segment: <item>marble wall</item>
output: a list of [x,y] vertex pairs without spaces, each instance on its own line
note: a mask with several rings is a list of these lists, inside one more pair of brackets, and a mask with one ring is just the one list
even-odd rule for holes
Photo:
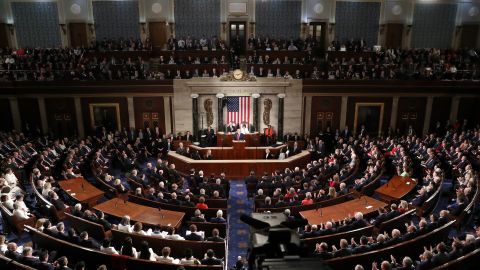
[[[276,129],[278,125],[278,98],[277,94],[285,94],[284,111],[284,133],[293,132],[300,132],[302,123],[302,80],[288,80],[273,78],[259,78],[254,82],[239,82],[233,81],[223,82],[216,78],[196,78],[188,80],[174,80],[174,96],[173,101],[175,125],[175,132],[183,132],[193,129],[192,112],[192,101],[191,94],[199,94],[199,112],[203,112],[203,101],[207,98],[212,98],[213,103],[214,121],[213,125],[216,130],[217,112],[217,100],[215,96],[218,92],[227,95],[236,95],[241,96],[256,93],[261,94],[259,107],[260,127],[262,129],[266,127],[262,117],[264,110],[263,101],[268,98],[272,100],[272,107],[270,113],[270,123]],[[199,119],[201,126],[201,116]]]

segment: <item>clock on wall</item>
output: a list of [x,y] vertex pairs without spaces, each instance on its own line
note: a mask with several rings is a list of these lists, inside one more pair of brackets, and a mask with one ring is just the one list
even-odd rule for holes
[[243,78],[244,74],[242,70],[238,69],[237,69],[233,71],[233,75],[234,79],[239,80],[241,80]]

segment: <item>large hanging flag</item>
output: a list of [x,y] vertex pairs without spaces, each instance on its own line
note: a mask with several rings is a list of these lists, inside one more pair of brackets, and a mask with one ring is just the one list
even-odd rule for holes
[[249,125],[250,123],[250,96],[228,96],[227,99],[227,119],[226,123],[232,122],[236,124],[241,124],[245,122]]

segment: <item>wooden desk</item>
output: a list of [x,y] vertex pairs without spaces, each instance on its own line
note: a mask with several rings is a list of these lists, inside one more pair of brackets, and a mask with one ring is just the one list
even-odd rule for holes
[[89,207],[92,207],[96,205],[99,198],[101,198],[104,194],[104,192],[98,189],[91,184],[83,178],[76,178],[74,179],[58,181],[59,186],[70,196],[75,200],[79,202],[88,204]]
[[408,177],[403,177],[396,175],[385,184],[375,190],[375,193],[379,195],[382,200],[389,203],[400,200],[409,193],[416,187],[417,183],[415,180]]
[[[217,132],[217,146],[222,147],[231,147],[233,144],[233,139],[235,135],[235,133],[234,133]],[[255,133],[244,134],[245,138],[246,146],[259,146],[260,142],[260,133],[258,132],[253,132]]]
[[276,158],[278,158],[280,151],[287,146],[286,145],[282,145],[275,147],[247,147],[245,141],[232,141],[232,146],[228,147],[201,147],[194,145],[190,145],[190,150],[194,150],[198,151],[202,157],[210,150],[212,155],[215,160],[243,160],[262,159],[264,158],[265,150],[268,148],[271,154]]
[[94,209],[102,211],[106,214],[118,217],[120,218],[126,215],[130,216],[131,220],[135,222],[140,222],[146,225],[152,226],[161,225],[162,227],[167,226],[172,226],[179,229],[185,214],[180,212],[165,210],[141,205],[123,200],[118,198],[113,199],[108,201],[101,204],[95,206]]
[[[282,172],[285,168],[304,167],[310,160],[310,153],[307,151],[303,151],[298,154],[282,160],[274,159],[269,160],[261,159],[240,159],[242,160],[227,159],[219,160],[217,155],[212,151],[215,160],[195,160],[179,155],[172,151],[168,152],[168,160],[170,164],[174,163],[177,171],[187,175],[190,174],[190,169],[194,168],[196,171],[203,170],[204,174],[207,175],[213,174],[218,175],[224,171],[229,179],[242,179],[249,175],[250,171],[254,171],[258,177],[262,176],[264,172],[271,173],[276,170],[281,170]],[[261,150],[259,146],[258,151],[263,151],[257,156],[262,157],[265,150]],[[215,147],[220,151],[222,148]],[[230,148],[230,152],[234,149]]]
[[377,211],[381,207],[385,207],[386,203],[367,196],[363,196],[356,199],[351,200],[343,203],[325,207],[321,209],[304,211],[300,212],[300,215],[304,218],[308,220],[309,224],[319,224],[324,223],[333,219],[335,221],[342,220],[350,215],[352,218],[357,211],[363,213],[364,217],[369,215]]

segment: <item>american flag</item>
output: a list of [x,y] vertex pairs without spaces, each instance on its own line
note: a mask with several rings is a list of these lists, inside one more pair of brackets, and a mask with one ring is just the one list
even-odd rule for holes
[[232,123],[239,124],[246,122],[249,126],[250,122],[250,96],[244,96],[240,97],[238,96],[228,96],[227,99],[227,123],[234,122]]

